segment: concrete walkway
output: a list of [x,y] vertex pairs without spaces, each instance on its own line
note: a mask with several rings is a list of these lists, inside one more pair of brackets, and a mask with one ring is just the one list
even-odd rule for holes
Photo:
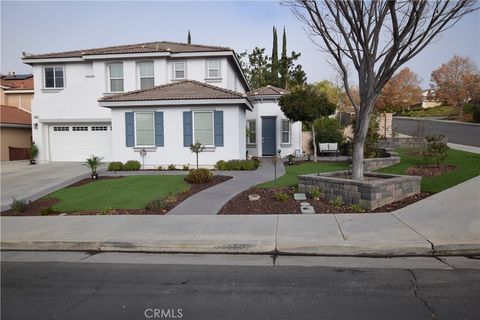
[[[88,177],[90,173],[89,169],[78,162],[53,162],[30,165],[28,161],[15,161],[11,162],[1,162],[1,210],[8,209],[14,197],[28,201],[33,201],[52,192],[69,185],[80,179]],[[104,167],[98,171],[101,172],[106,169]]]
[[[228,176],[232,176],[234,178],[225,182],[200,192],[188,198],[168,213],[168,215],[216,215],[219,210],[231,199],[240,193],[255,185],[274,179],[274,167],[271,158],[261,158],[261,165],[256,171],[220,171],[215,173]],[[280,159],[277,163],[277,177],[283,176],[286,172],[283,163]]]
[[245,253],[313,255],[384,256],[470,254],[480,254],[480,176],[393,213],[357,214],[277,215],[249,215],[133,216],[63,216],[41,217],[1,217],[1,250],[58,250],[107,252],[112,251],[180,253]]

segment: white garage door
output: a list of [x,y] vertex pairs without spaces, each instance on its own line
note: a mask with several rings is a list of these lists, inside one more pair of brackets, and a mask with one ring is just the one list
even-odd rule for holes
[[54,124],[49,126],[49,137],[50,161],[84,161],[92,155],[101,156],[107,161],[111,158],[111,123],[77,123],[75,124]]

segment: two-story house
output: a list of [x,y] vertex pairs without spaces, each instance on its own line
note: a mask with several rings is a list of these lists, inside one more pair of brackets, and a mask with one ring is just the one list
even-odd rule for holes
[[25,63],[32,65],[35,82],[35,97],[32,103],[33,137],[40,150],[39,161],[83,161],[92,154],[102,156],[107,161],[139,160],[149,167],[170,164],[181,165],[195,162],[190,149],[190,145],[198,141],[206,147],[199,159],[201,165],[211,166],[219,160],[242,159],[247,155],[246,113],[255,109],[252,101],[247,95],[250,89],[234,52],[231,48],[167,42],[148,43],[44,54],[27,54],[22,58]]

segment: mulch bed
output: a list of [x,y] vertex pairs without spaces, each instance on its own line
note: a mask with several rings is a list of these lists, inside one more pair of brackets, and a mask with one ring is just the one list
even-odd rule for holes
[[[191,186],[188,190],[176,195],[176,201],[172,202],[161,212],[155,211],[150,211],[146,209],[114,209],[107,215],[161,215],[165,214],[187,198],[201,191],[234,178],[230,176],[215,175],[210,182],[199,184],[194,184],[186,182]],[[37,216],[41,215],[40,211],[45,208],[51,207],[59,202],[59,200],[55,198],[43,198],[29,203],[26,210],[20,213],[14,212],[12,210],[8,210],[1,212],[1,216]],[[87,211],[71,212],[66,213],[66,215],[101,215],[101,210],[85,210]],[[74,187],[84,185],[93,181],[88,177],[77,182],[67,187]],[[116,179],[114,177],[107,177],[103,176],[96,180]],[[51,215],[63,214],[60,212]],[[124,177],[116,177],[120,179]]]
[[[293,200],[293,190],[286,188],[268,189],[252,188],[232,198],[218,213],[223,215],[234,214],[301,214],[300,207],[300,201]],[[319,200],[307,199],[306,201],[310,203],[314,208],[316,213],[326,214],[333,213],[356,213],[348,206],[335,207],[327,199],[321,198]],[[371,211],[364,212],[388,212],[396,210],[423,199],[432,194],[423,192],[414,196],[384,206]],[[289,200],[284,202],[275,200],[273,196],[277,192],[284,192],[290,195]],[[249,201],[248,195],[255,194],[260,195],[260,200],[256,201]]]
[[412,175],[426,177],[430,177],[442,175],[444,173],[456,170],[458,168],[457,167],[453,165],[449,165],[441,164],[440,166],[432,165],[422,165],[410,167],[406,169],[405,173],[409,175]]

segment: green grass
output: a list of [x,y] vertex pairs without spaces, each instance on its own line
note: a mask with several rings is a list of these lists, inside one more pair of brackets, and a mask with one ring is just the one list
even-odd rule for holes
[[[457,170],[445,173],[436,177],[423,177],[421,184],[421,191],[436,193],[442,191],[474,177],[480,174],[480,155],[467,152],[450,149],[448,151],[448,157],[444,164],[456,165]],[[406,149],[398,149],[399,154],[402,159],[399,164],[378,170],[380,172],[398,174],[404,174],[406,169],[412,166],[423,164],[420,158],[409,156]]]
[[450,117],[458,115],[458,110],[456,107],[452,106],[437,106],[439,107],[435,107],[422,110],[414,111],[411,112],[411,116],[414,117]]
[[87,210],[100,210],[107,207],[131,209],[144,208],[148,201],[158,197],[164,197],[170,192],[177,193],[188,189],[188,184],[184,182],[184,176],[174,175],[156,176],[131,176],[118,179],[101,180],[92,182],[82,186],[61,189],[47,196],[57,198],[61,201],[53,207],[56,210],[63,212]]
[[[297,165],[286,165],[285,167],[286,171],[285,175],[277,179],[276,182],[272,180],[258,185],[256,187],[263,188],[289,187],[298,185],[298,175],[325,172],[338,171],[347,169],[349,167],[347,163],[340,162],[330,163],[319,163],[308,162]],[[273,171],[272,176],[273,178]]]

